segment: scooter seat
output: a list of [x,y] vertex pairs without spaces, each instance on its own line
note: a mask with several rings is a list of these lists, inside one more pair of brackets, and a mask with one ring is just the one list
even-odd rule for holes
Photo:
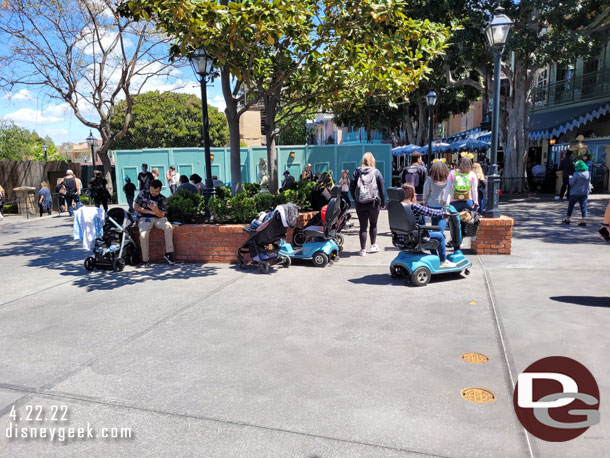
[[304,229],[304,235],[307,237],[322,237],[325,235],[323,226],[310,226]]

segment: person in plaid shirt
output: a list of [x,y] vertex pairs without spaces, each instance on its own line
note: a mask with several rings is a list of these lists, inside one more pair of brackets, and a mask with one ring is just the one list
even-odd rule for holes
[[[441,209],[435,209],[424,206],[417,203],[415,189],[411,184],[406,183],[401,186],[405,193],[405,198],[402,203],[410,204],[411,209],[416,216],[422,219],[426,216],[432,217],[447,218],[447,213]],[[457,265],[446,258],[446,243],[444,233],[432,231],[428,233],[430,239],[434,239],[439,241],[439,245],[438,250],[431,250],[432,254],[438,255],[441,262],[441,268],[452,268]]]

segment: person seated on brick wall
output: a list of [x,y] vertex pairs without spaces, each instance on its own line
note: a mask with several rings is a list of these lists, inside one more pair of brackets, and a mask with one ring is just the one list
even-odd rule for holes
[[149,267],[149,243],[150,233],[154,226],[164,232],[165,244],[165,252],[164,259],[170,264],[175,264],[174,253],[172,225],[169,222],[166,217],[168,205],[166,197],[161,194],[162,184],[160,180],[152,180],[149,190],[142,190],[136,198],[134,207],[140,216],[138,222],[138,226],[140,234],[140,242],[142,255],[143,267]]
[[185,175],[181,175],[179,178],[179,185],[178,190],[183,190],[196,194],[198,193],[196,186],[190,183],[188,177]]

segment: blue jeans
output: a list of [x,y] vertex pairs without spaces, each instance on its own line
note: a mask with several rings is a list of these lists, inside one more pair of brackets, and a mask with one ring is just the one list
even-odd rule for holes
[[[444,232],[446,229],[446,219],[439,217],[433,217],[435,216],[431,217],[431,223],[433,226],[437,226],[441,227],[441,232]],[[442,209],[442,206],[433,205],[429,205],[428,204],[429,208],[436,209]]]
[[579,203],[583,219],[587,217],[587,205],[588,195],[569,195],[569,202],[568,206],[567,215],[568,219],[571,217],[574,207],[577,202]]
[[446,259],[446,248],[445,237],[442,232],[429,232],[430,239],[437,240],[439,241],[438,254],[436,250],[431,250],[432,254],[438,255],[441,262],[444,262]]
[[451,204],[456,210],[458,212],[460,212],[466,210],[472,211],[474,203],[471,199],[466,201],[452,201]]
[[79,195],[67,195],[65,196],[68,212],[70,216],[74,216],[74,211],[72,207],[72,201],[76,202],[76,210],[77,210],[82,207],[81,206],[80,199]]

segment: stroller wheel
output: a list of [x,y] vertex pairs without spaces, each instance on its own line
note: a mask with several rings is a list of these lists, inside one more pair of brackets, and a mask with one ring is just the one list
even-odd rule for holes
[[303,246],[306,240],[305,241],[306,238],[302,228],[295,228],[293,236],[293,246],[299,247]]
[[93,271],[95,267],[96,263],[96,262],[95,258],[90,256],[91,257],[87,257],[84,262],[84,266],[87,271]]
[[325,267],[329,260],[328,256],[324,253],[320,251],[319,251],[315,253],[314,254],[312,258],[313,265],[317,267]]
[[238,256],[238,267],[241,269],[245,269],[247,265],[246,261],[245,260],[242,256]]
[[114,260],[113,263],[112,267],[114,272],[119,272],[124,270],[125,264],[126,264],[124,259],[122,258],[118,258]]
[[284,256],[282,260],[282,266],[286,268],[289,268],[291,265],[291,258],[287,256]]
[[265,261],[261,261],[258,265],[258,271],[264,274],[268,274],[269,272],[269,263]]
[[429,282],[431,278],[431,274],[428,268],[424,267],[420,267],[416,269],[411,275],[411,279],[413,283],[417,286],[426,286]]

